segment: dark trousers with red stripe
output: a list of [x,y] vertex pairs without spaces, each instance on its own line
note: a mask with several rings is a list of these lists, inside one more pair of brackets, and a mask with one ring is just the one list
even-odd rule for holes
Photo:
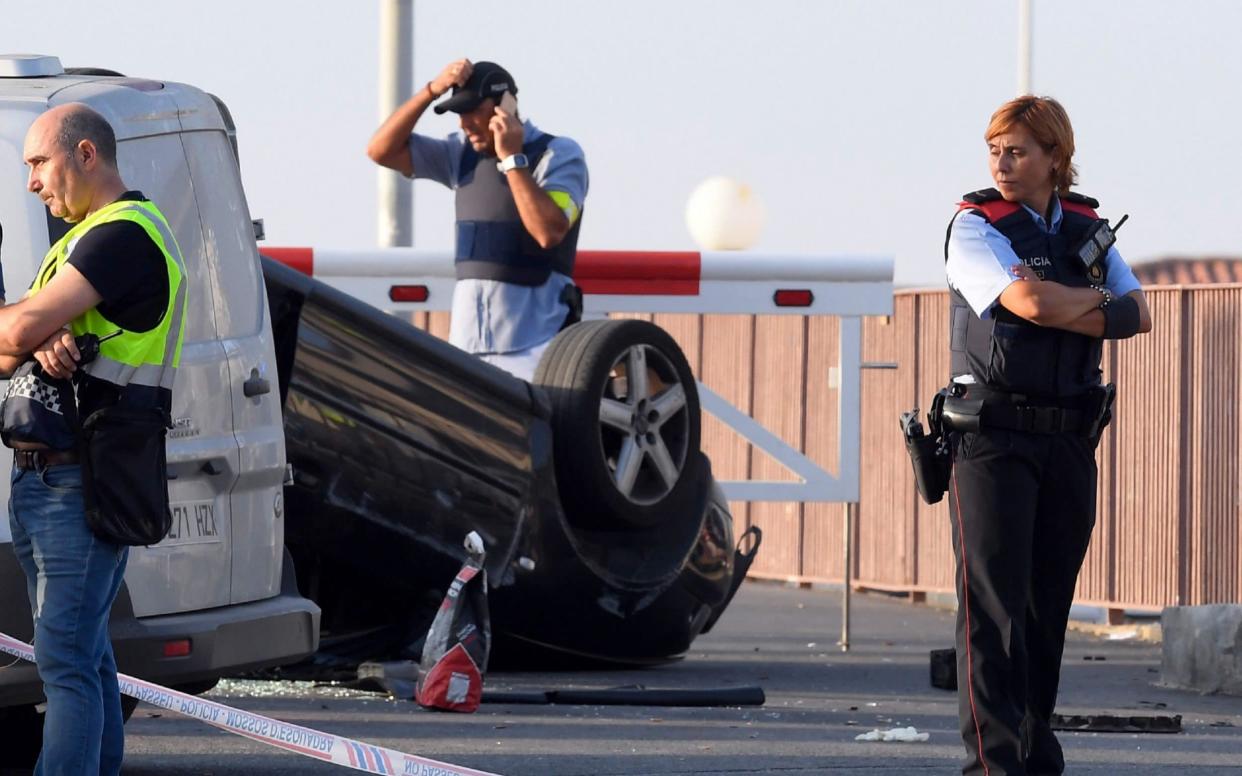
[[1095,520],[1097,470],[1092,441],[1072,433],[1038,434],[997,429],[959,435],[949,493],[957,567],[957,651],[960,730],[968,753],[962,773],[998,776],[1060,774],[1064,769],[1062,750],[1049,725],[1056,701],[1067,620],[1077,580]]

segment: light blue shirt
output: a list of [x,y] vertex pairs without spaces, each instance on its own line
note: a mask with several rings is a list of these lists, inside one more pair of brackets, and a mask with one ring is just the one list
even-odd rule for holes
[[[949,285],[958,291],[981,319],[989,319],[1001,293],[1017,278],[1012,268],[1021,262],[1011,246],[1010,240],[977,213],[963,211],[956,216],[949,237],[946,270]],[[1105,256],[1106,279],[1104,284],[1114,296],[1120,296],[1140,288],[1140,284],[1113,245]],[[1059,199],[1054,198],[1051,225],[1034,209],[1022,205],[1043,232],[1056,235],[1061,225],[1063,214]]]
[[[454,287],[449,340],[451,344],[474,354],[505,354],[527,350],[553,338],[564,323],[567,310],[559,295],[572,279],[554,271],[543,285],[533,287],[486,279],[459,280]],[[563,192],[569,196],[570,206],[563,208],[571,224],[580,216],[589,184],[587,168],[582,150],[573,139],[557,136],[550,143],[531,175],[542,190]],[[460,182],[458,176],[466,141],[463,135],[455,132],[443,139],[412,134],[409,143],[414,178],[430,179],[455,190]],[[524,121],[525,141],[530,142],[544,134],[529,121]],[[479,164],[490,163],[489,159],[480,159]]]

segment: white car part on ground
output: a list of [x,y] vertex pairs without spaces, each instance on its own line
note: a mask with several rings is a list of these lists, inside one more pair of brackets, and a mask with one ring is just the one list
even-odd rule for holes
[[924,742],[929,740],[929,733],[919,733],[915,727],[901,727],[886,730],[874,729],[869,732],[855,736],[855,741],[880,742]]

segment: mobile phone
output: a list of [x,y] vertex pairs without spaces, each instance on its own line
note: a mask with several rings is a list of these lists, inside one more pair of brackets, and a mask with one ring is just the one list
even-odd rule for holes
[[499,107],[508,114],[515,117],[517,116],[517,102],[515,97],[511,92],[507,91],[500,98]]

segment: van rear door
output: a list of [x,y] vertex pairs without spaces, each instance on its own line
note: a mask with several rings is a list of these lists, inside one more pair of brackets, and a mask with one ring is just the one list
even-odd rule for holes
[[[206,259],[217,281],[216,325],[227,359],[229,401],[240,456],[237,480],[230,495],[233,547],[231,602],[237,603],[269,597],[279,593],[284,546],[283,491],[286,457],[274,344],[253,227],[242,188],[237,158],[224,130],[186,131],[182,137],[197,199]],[[216,109],[213,102],[182,111],[187,123]],[[206,99],[205,94],[180,93],[183,109],[191,97]]]

